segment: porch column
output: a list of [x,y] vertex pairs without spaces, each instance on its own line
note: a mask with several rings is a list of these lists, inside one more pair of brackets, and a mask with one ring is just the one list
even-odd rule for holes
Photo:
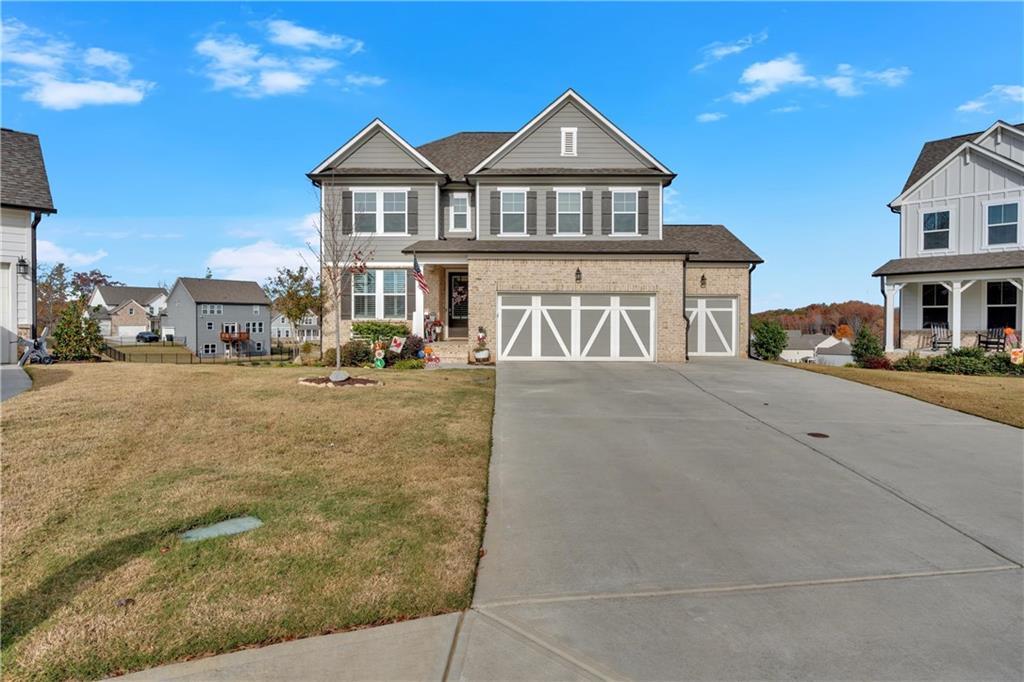
[[952,338],[951,343],[952,348],[961,348],[961,330],[962,326],[961,301],[963,286],[962,281],[953,281],[950,288],[951,300],[951,326],[950,324]]
[[904,284],[890,284],[886,283],[884,286],[885,300],[885,324],[884,329],[885,333],[884,348],[885,352],[893,352],[895,349],[895,318],[894,311],[896,294],[903,288]]
[[417,282],[415,285],[415,309],[413,315],[413,322],[412,326],[413,334],[422,337],[424,333],[424,294]]

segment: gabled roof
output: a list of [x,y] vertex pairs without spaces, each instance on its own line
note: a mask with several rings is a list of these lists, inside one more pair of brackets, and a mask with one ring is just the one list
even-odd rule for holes
[[932,171],[938,167],[966,143],[977,143],[997,127],[1001,126],[1024,132],[1024,123],[1013,125],[998,121],[986,130],[925,142],[901,192],[900,197]]
[[826,348],[816,349],[817,354],[822,355],[832,355],[841,356],[852,355],[852,346],[845,341],[840,341],[840,342]]
[[37,135],[3,128],[0,132],[0,156],[2,160],[0,176],[0,203],[4,206],[39,211],[45,213],[55,213],[40,143]]
[[[411,156],[436,174],[444,174],[438,167],[421,153],[414,148],[380,119],[376,118],[312,170],[308,175],[313,176],[323,173],[338,159],[364,139],[377,132],[383,133]],[[411,169],[397,169],[403,173],[409,173]],[[345,173],[352,173],[354,169],[346,169]],[[381,169],[377,169],[378,174]]]
[[463,181],[468,171],[493,152],[516,133],[510,132],[459,132],[417,147],[419,151],[449,176],[452,181]]
[[254,305],[271,305],[271,301],[257,282],[232,280],[180,277],[173,287],[181,285],[196,303],[208,303]]
[[798,334],[794,335],[788,335],[786,350],[814,350],[820,344],[828,339],[831,335],[821,334]]
[[629,148],[659,171],[666,174],[672,175],[671,171],[585,100],[571,88],[570,88],[533,118],[511,137],[473,167],[467,174],[475,174],[480,172],[497,157],[515,145],[533,129],[542,123],[565,103],[570,101],[577,105],[597,123],[619,138]]
[[134,300],[142,304],[147,305],[156,298],[167,293],[162,287],[147,287],[125,286],[99,285],[97,288],[102,297],[105,304],[112,307],[117,306],[129,300]]

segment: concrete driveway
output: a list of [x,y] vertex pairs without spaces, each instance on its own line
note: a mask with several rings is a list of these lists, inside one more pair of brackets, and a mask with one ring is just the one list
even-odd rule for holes
[[697,361],[685,366],[626,364],[505,364],[499,370],[488,520],[474,607],[463,619],[448,666],[449,679],[768,679],[1022,679],[1024,634],[1022,572],[1024,436],[1021,431],[882,391],[820,375],[748,361]]

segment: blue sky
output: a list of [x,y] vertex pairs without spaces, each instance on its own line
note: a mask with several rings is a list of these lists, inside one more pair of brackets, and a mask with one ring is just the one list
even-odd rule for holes
[[147,285],[213,269],[216,276],[262,278],[278,264],[297,264],[317,198],[304,174],[377,115],[415,146],[459,130],[516,130],[570,85],[678,174],[668,198],[669,221],[725,223],[767,261],[755,272],[754,309],[850,299],[881,300],[871,270],[897,253],[898,219],[884,205],[897,195],[923,141],[986,128],[996,119],[1024,121],[1024,4],[457,4],[94,4],[4,4],[2,125],[40,134],[59,215],[40,225],[41,259],[63,259],[78,270],[96,267],[130,284]]

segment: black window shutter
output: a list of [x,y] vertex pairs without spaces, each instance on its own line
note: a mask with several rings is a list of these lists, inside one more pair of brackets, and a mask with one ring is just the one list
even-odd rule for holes
[[[352,234],[353,226],[353,197],[351,191],[345,190],[342,194],[342,234],[347,235]],[[329,225],[332,230],[334,226]]]
[[649,234],[649,213],[648,209],[649,199],[649,194],[647,190],[638,191],[638,228],[639,234],[644,235]]
[[546,234],[551,235],[556,233],[557,222],[556,207],[557,196],[555,191],[547,191],[545,199],[546,205]]
[[415,312],[415,300],[416,282],[413,277],[412,270],[407,270],[406,295],[406,319],[412,320]]
[[418,194],[417,190],[410,190],[407,194],[407,222],[408,234],[413,235],[418,234]]
[[496,235],[500,233],[500,208],[501,197],[500,192],[495,190],[490,192],[490,232],[492,235]]
[[526,221],[527,234],[532,235],[537,235],[537,191],[528,191],[527,195],[526,212],[527,210]]
[[612,197],[610,191],[602,191],[601,196],[601,231],[603,235],[607,235],[611,234],[612,213]]
[[583,212],[583,219],[582,230],[585,235],[593,235],[593,191],[585,191],[583,194],[582,208]]
[[[341,320],[350,320],[352,308],[352,276],[351,274],[343,278],[342,292],[340,297],[341,303]],[[333,319],[333,312],[330,312],[330,319]],[[346,339],[342,339],[342,343],[346,343]]]

